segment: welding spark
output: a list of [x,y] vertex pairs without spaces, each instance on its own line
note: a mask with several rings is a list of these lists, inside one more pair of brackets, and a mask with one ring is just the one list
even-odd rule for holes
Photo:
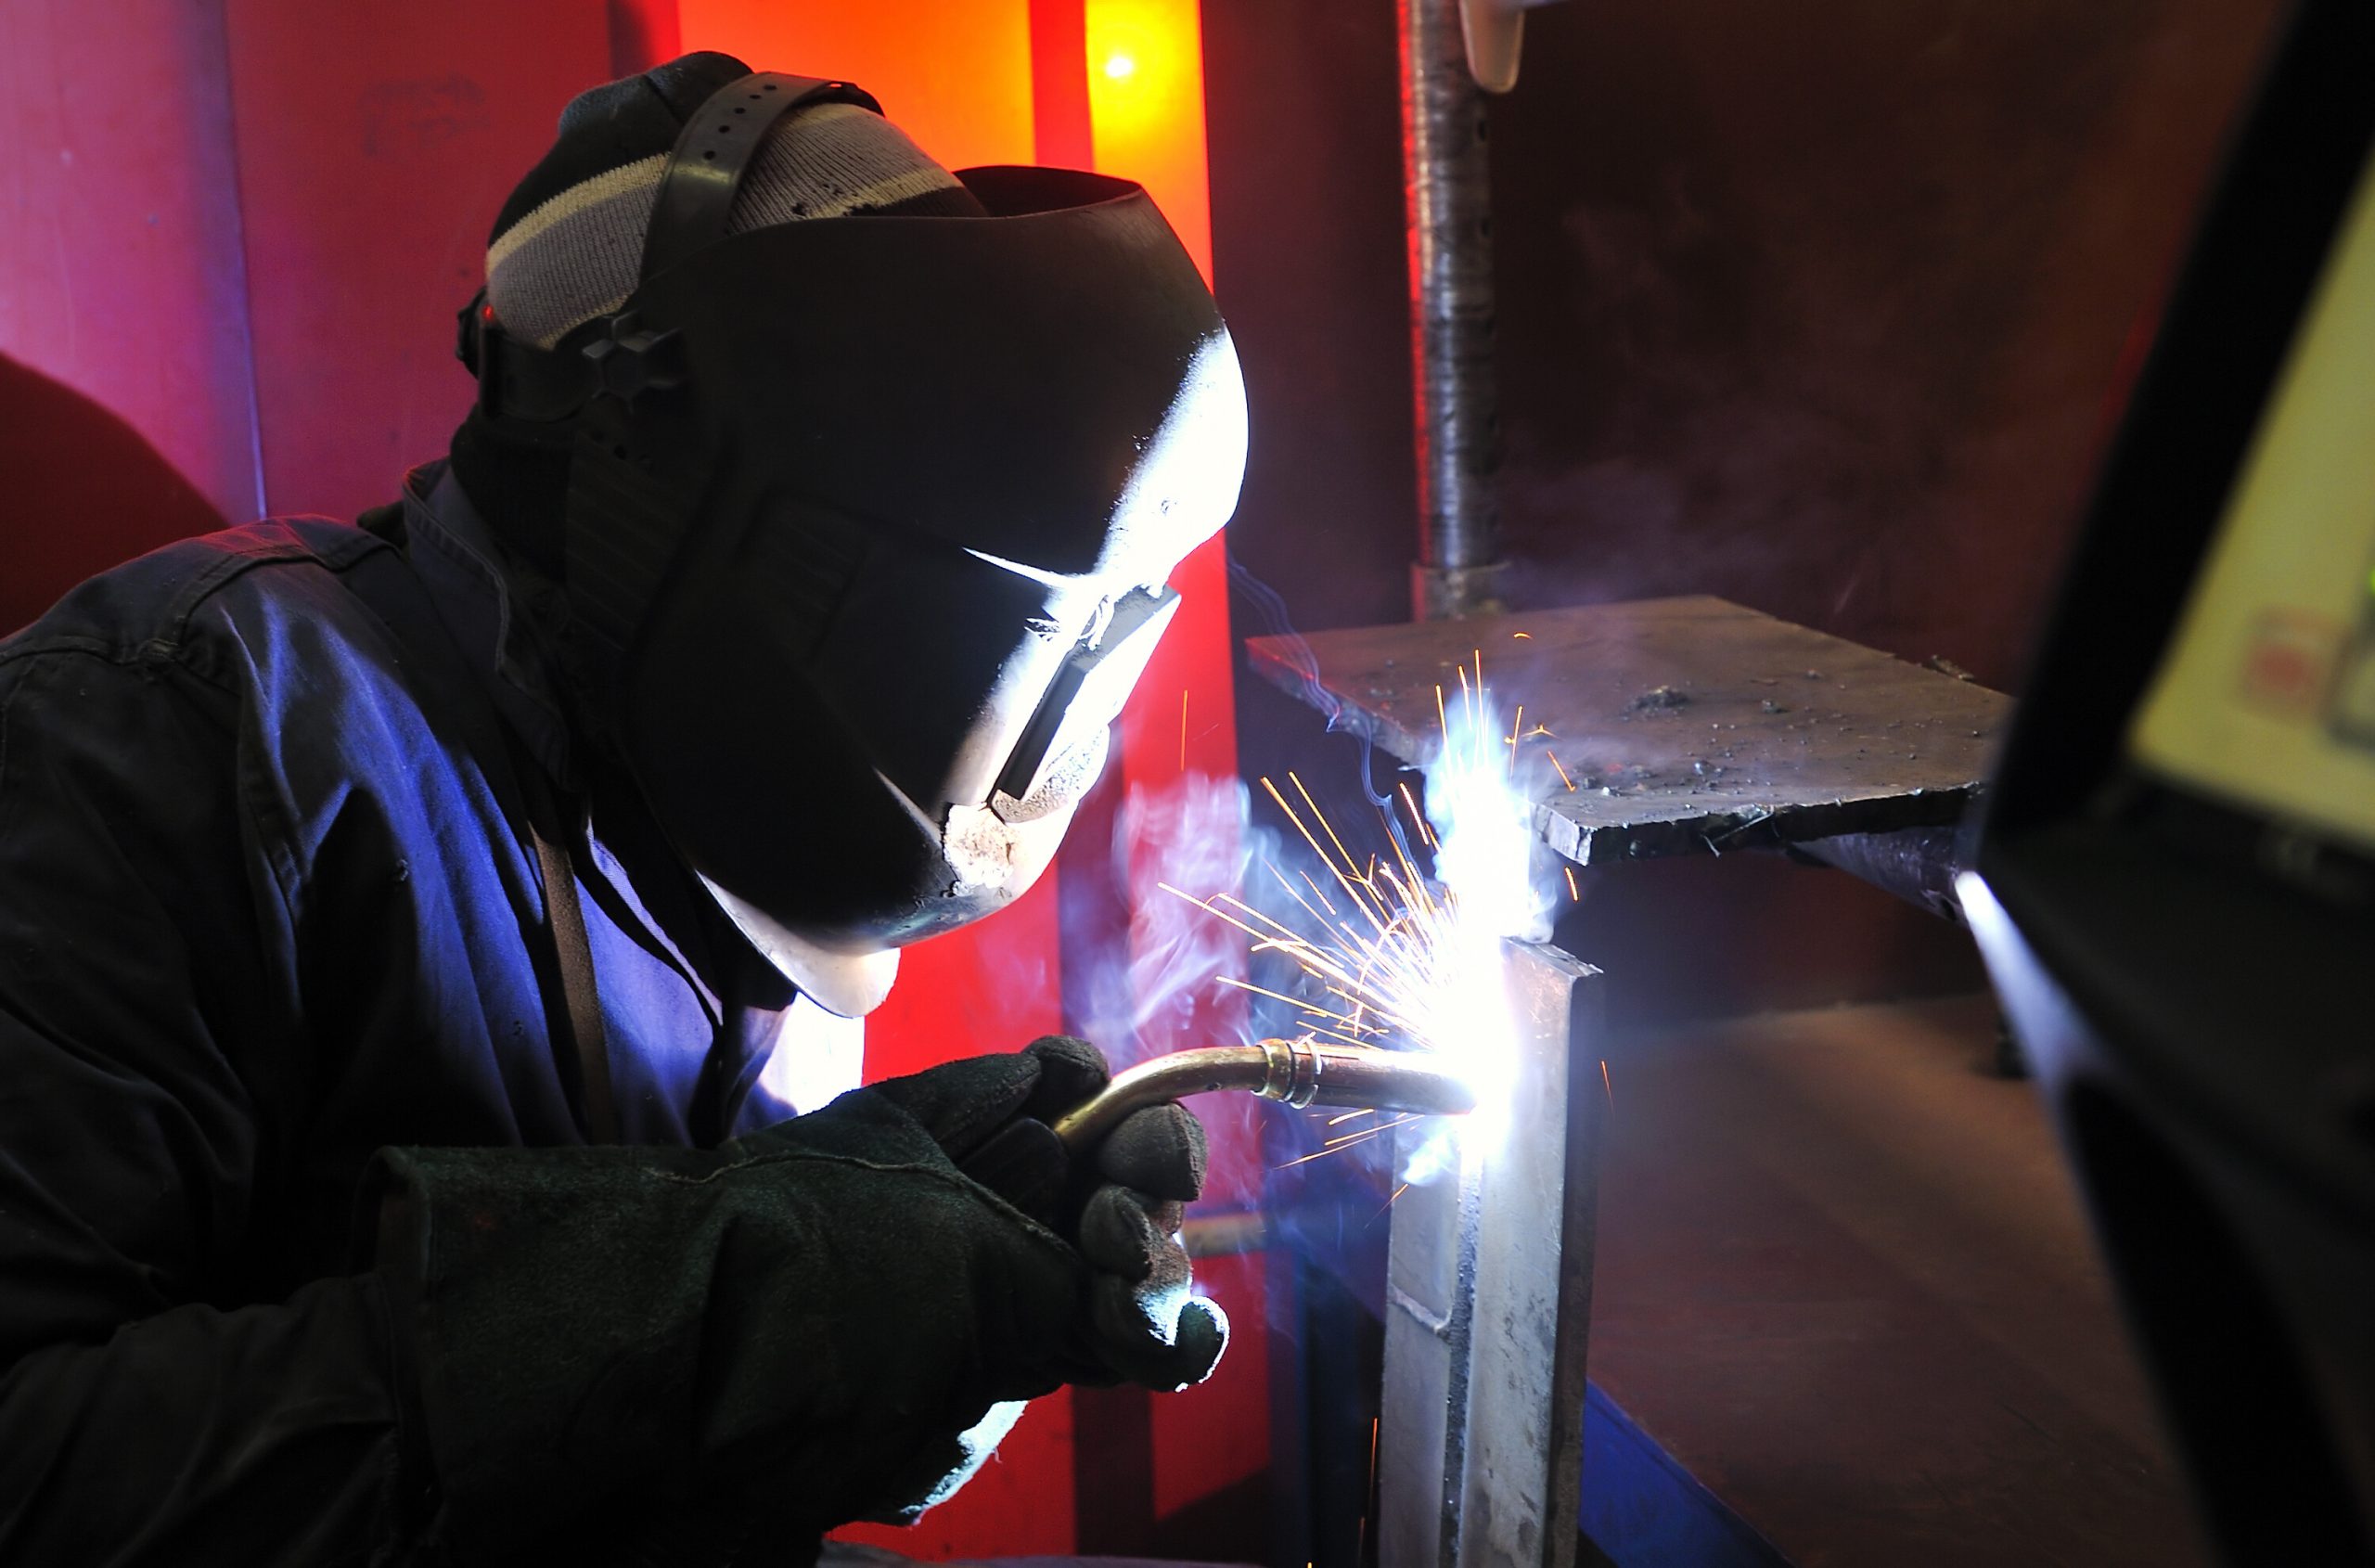
[[1393,1121],[1382,1123],[1378,1125],[1338,1136],[1326,1140],[1324,1147],[1332,1148],[1376,1137],[1393,1128],[1418,1120],[1418,1116],[1406,1114]]
[[[1243,932],[1253,953],[1277,954],[1300,974],[1274,986],[1222,976],[1226,984],[1290,1008],[1305,1037],[1357,1044],[1388,1044],[1455,1057],[1478,1090],[1479,1110],[1426,1137],[1404,1163],[1404,1186],[1461,1166],[1488,1150],[1505,1125],[1515,1077],[1516,1028],[1503,986],[1501,944],[1506,937],[1545,937],[1556,886],[1537,858],[1529,778],[1514,765],[1529,731],[1520,706],[1506,729],[1498,721],[1479,651],[1457,668],[1457,703],[1436,686],[1441,744],[1426,767],[1424,802],[1406,782],[1376,807],[1384,850],[1355,845],[1316,796],[1297,772],[1258,783],[1318,863],[1314,869],[1263,864],[1288,899],[1273,916],[1226,892],[1201,896],[1165,882],[1158,885]],[[1280,1169],[1367,1144],[1422,1119],[1358,1110],[1330,1119],[1322,1147],[1286,1163]]]
[[[1368,1500],[1363,1506],[1361,1516],[1361,1531],[1364,1538],[1368,1533],[1368,1511],[1378,1506],[1378,1426],[1382,1420],[1378,1415],[1368,1418]],[[1308,1562],[1303,1568],[1310,1568]]]
[[1380,1128],[1338,1139],[1331,1139],[1316,1151],[1284,1162],[1274,1169],[1283,1170],[1342,1152],[1350,1148],[1379,1136],[1386,1128]]
[[[1406,780],[1399,787],[1399,793],[1409,813],[1410,818],[1431,851],[1441,848]],[[1439,705],[1442,688],[1437,688]]]

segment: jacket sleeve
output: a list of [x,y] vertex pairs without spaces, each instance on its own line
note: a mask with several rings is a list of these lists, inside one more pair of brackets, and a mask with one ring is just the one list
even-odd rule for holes
[[153,653],[55,649],[0,658],[0,1562],[325,1564],[404,1562],[417,1482],[397,1346],[381,1282],[368,1273],[278,1285],[259,1305],[254,1281],[271,1277],[251,1240],[273,1226],[270,1191],[306,1085],[290,984],[270,948],[286,918],[261,834],[239,805],[238,771],[258,740],[239,700]]

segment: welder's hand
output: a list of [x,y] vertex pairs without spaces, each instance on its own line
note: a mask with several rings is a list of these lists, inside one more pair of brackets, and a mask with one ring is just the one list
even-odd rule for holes
[[421,1413],[407,1432],[427,1448],[459,1559],[494,1559],[610,1518],[631,1529],[660,1517],[670,1532],[763,1530],[771,1549],[854,1519],[898,1514],[927,1499],[967,1457],[962,1439],[994,1407],[1107,1374],[1083,1327],[1093,1272],[1070,1242],[960,1173],[898,1094],[864,1089],[719,1150],[623,1148],[383,1150],[383,1202],[374,1259]]
[[992,1409],[1077,1382],[1181,1386],[1208,1373],[1226,1337],[1218,1311],[1188,1298],[1176,1206],[1200,1186],[1203,1138],[1184,1110],[1161,1106],[1123,1123],[1089,1173],[1072,1172],[1045,1122],[1103,1086],[1103,1059],[1080,1042],[1046,1040],[1012,1056],[974,1059],[865,1089],[713,1151],[633,1148],[383,1150],[375,1263],[420,1415],[407,1429],[428,1449],[461,1557],[492,1556],[630,1509],[638,1528],[659,1519],[675,1549],[755,1529],[773,1546],[858,1518],[904,1516],[951,1490],[981,1455]]
[[1178,1239],[1185,1203],[1200,1196],[1208,1160],[1205,1135],[1195,1116],[1175,1102],[1149,1107],[1126,1118],[1097,1150],[1091,1170],[1076,1172],[1047,1124],[1096,1095],[1110,1079],[1110,1066],[1096,1047],[1073,1036],[1046,1036],[1012,1055],[967,1058],[872,1087],[916,1117],[961,1171],[1073,1240],[1096,1270],[1087,1303],[1087,1347],[1110,1376],[1073,1381],[1125,1381],[1165,1391],[1182,1388],[1208,1378],[1226,1347],[1228,1324],[1216,1304],[1191,1295],[1189,1261]]
[[1048,1035],[1015,1052],[966,1058],[871,1086],[870,1090],[907,1112],[960,1171],[1046,1224],[1059,1225],[1071,1176],[1069,1157],[1048,1125],[1100,1090],[1110,1079],[1106,1062],[1095,1047],[1076,1039]]

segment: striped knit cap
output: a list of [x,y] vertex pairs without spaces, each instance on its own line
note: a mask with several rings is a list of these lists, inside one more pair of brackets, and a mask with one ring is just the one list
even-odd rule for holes
[[[686,121],[711,95],[751,71],[731,56],[700,52],[582,94],[563,109],[556,145],[513,192],[494,225],[486,261],[488,303],[514,340],[548,349],[578,325],[619,309],[637,284],[646,232],[670,150]],[[774,126],[745,176],[727,223],[729,235],[800,220],[876,214],[982,216],[984,210],[958,181],[887,120],[853,104],[824,103],[796,110]]]

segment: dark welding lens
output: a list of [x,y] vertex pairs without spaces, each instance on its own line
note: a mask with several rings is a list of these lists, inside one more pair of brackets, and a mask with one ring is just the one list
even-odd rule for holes
[[1138,587],[1116,601],[1094,642],[1085,636],[1067,659],[1029,720],[997,778],[995,790],[1018,801],[1028,797],[1050,756],[1062,756],[1085,727],[1110,723],[1136,680],[1178,605],[1180,596],[1167,588],[1152,591]]

